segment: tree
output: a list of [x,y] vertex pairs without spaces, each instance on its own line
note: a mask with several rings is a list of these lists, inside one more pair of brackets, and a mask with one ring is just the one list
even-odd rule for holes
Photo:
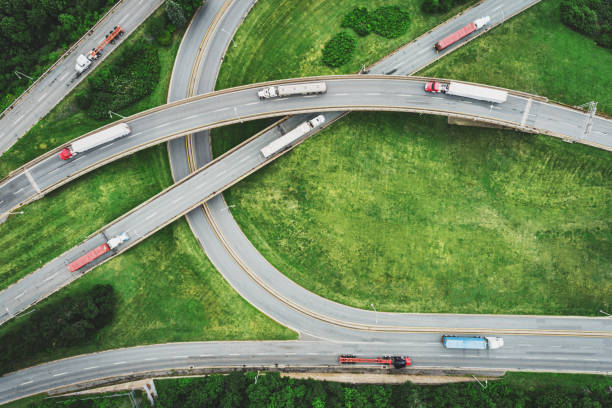
[[166,12],[168,17],[171,22],[177,26],[181,27],[185,25],[187,21],[183,12],[183,8],[173,0],[167,0],[165,4]]

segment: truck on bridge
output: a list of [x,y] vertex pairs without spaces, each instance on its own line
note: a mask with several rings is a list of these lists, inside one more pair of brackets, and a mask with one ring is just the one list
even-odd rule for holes
[[119,26],[115,26],[114,28],[97,47],[93,49],[85,55],[82,54],[77,57],[77,61],[75,67],[77,77],[90,67],[92,61],[98,58],[101,54],[104,47],[110,43],[114,44],[117,38],[122,36],[124,34],[124,30]]
[[66,160],[78,154],[114,140],[118,138],[129,134],[131,131],[130,127],[125,122],[93,134],[84,138],[77,140],[67,147],[62,149],[59,155],[60,159]]
[[327,89],[325,82],[317,82],[313,83],[291,84],[266,87],[258,90],[258,97],[261,99],[269,99],[279,97],[283,97],[295,95],[308,95],[325,93]]
[[486,25],[490,22],[490,16],[484,16],[474,21],[463,27],[457,31],[445,37],[441,40],[435,43],[434,48],[438,51],[442,50],[453,44]]
[[295,128],[279,138],[275,140],[260,150],[261,153],[266,159],[282,150],[289,148],[294,142],[325,122],[325,118],[324,115],[318,115],[317,117],[302,123]]
[[98,258],[104,254],[114,249],[124,242],[129,240],[129,235],[125,232],[112,238],[105,243],[98,246],[77,259],[69,264],[68,263],[68,268],[70,272],[74,272]]
[[436,81],[434,82],[427,82],[425,86],[425,91],[432,93],[442,93],[457,96],[480,100],[488,102],[498,103],[502,103],[506,102],[509,93],[506,91],[456,82],[445,83]]
[[502,347],[504,343],[503,338],[499,337],[481,336],[468,336],[464,337],[460,336],[456,336],[444,335],[442,338],[443,344],[445,348],[454,349],[473,349],[477,350],[492,349],[497,349]]
[[411,365],[411,359],[406,356],[401,357],[399,356],[388,356],[372,358],[359,358],[353,355],[343,355],[339,357],[339,364],[356,364],[360,363],[365,364],[379,364],[391,366],[395,368],[403,368]]

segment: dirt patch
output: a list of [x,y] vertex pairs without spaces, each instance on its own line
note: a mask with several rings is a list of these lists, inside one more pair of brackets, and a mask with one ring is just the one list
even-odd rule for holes
[[[397,375],[377,374],[335,373],[281,373],[281,376],[298,379],[312,379],[320,381],[324,380],[329,381],[358,384],[356,383],[375,384],[400,384],[409,381],[416,384],[443,384],[465,382],[476,382],[473,376],[439,376],[417,375]],[[498,378],[492,377],[479,377],[478,380],[482,382],[486,380],[493,380]]]

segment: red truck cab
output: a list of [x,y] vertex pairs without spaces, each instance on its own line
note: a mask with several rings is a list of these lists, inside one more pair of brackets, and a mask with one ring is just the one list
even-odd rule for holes
[[73,156],[73,155],[69,148],[65,148],[60,152],[59,156],[61,160],[67,160]]
[[426,92],[437,93],[441,92],[440,82],[427,82],[425,86],[425,90]]

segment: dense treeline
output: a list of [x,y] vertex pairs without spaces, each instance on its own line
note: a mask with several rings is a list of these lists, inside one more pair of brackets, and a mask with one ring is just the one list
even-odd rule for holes
[[458,5],[465,4],[470,0],[424,0],[422,4],[422,10],[427,13],[443,13],[448,12],[452,8]]
[[277,373],[269,373],[256,378],[256,374],[235,372],[226,376],[214,375],[203,378],[196,378],[156,381],[159,397],[157,406],[162,408],[249,407],[258,408],[262,407],[323,408],[347,407],[356,408],[374,407],[378,408],[393,407],[538,407],[546,408],[565,407],[599,408],[612,406],[612,381],[595,381],[587,386],[565,384],[560,381],[550,381],[539,384],[537,375],[528,375],[527,385],[512,378],[489,382],[485,390],[478,383],[465,383],[434,386],[419,386],[409,383],[398,385],[357,385],[332,382],[283,378]]
[[150,18],[146,26],[146,32],[148,36],[153,38],[159,45],[168,46],[171,42],[171,34],[179,27],[185,26],[197,9],[203,3],[199,0],[167,0],[165,3],[165,13]]
[[76,100],[79,107],[86,111],[89,116],[96,119],[108,117],[109,110],[116,112],[150,94],[159,82],[161,66],[157,49],[155,45],[142,38],[132,44],[126,45],[112,62],[99,67],[96,71],[87,77],[86,86],[76,94]]
[[115,1],[111,0],[0,0],[0,66],[0,88],[2,92],[0,103],[0,110],[9,105],[13,98],[30,85],[29,79],[17,79],[14,71],[20,71],[35,79],[49,66],[56,61],[63,51],[89,30]]
[[16,320],[0,337],[1,350],[0,355],[0,373],[5,373],[19,368],[25,360],[40,352],[48,352],[58,348],[74,346],[84,344],[95,336],[97,332],[111,321],[114,315],[116,303],[116,297],[112,285],[97,285],[82,293],[52,301],[42,306],[36,307],[36,311],[27,320]]
[[560,4],[561,16],[563,22],[571,28],[592,38],[600,45],[608,48],[612,48],[612,0],[562,0]]
[[356,41],[353,36],[346,32],[340,32],[326,43],[322,52],[322,59],[325,64],[332,67],[338,67],[347,63],[351,60],[354,51],[356,46]]

